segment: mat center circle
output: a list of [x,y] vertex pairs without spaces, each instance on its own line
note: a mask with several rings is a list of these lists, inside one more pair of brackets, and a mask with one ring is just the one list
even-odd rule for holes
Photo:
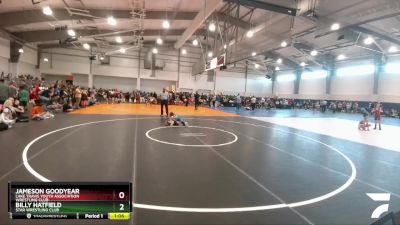
[[178,146],[193,147],[215,147],[228,145],[233,143],[237,141],[238,137],[234,133],[224,130],[211,127],[193,126],[167,126],[163,127],[158,127],[151,129],[146,132],[146,137],[154,141],[165,144]]

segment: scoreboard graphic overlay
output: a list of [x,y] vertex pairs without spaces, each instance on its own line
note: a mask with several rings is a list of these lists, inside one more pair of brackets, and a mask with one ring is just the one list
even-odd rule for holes
[[130,219],[130,215],[132,211],[132,184],[128,182],[53,182],[49,183],[27,182],[9,182],[8,186],[9,196],[8,210],[12,219],[99,219],[122,220]]

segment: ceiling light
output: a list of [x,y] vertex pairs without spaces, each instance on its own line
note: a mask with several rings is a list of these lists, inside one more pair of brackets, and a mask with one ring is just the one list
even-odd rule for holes
[[306,65],[306,63],[304,62],[302,62],[301,61],[300,66],[305,67]]
[[44,14],[49,16],[53,15],[53,13],[52,9],[48,6],[44,7],[42,11],[43,13]]
[[47,58],[42,59],[46,62],[50,61],[47,59],[49,58]]
[[223,49],[227,49],[227,45],[225,43],[223,47],[225,48]]
[[187,50],[186,49],[182,49],[181,52],[183,55],[187,54]]
[[74,30],[72,29],[68,29],[67,33],[68,33],[69,36],[74,37],[76,36],[76,34]]
[[252,56],[256,56],[258,54],[256,52],[252,52]]
[[195,47],[196,45],[197,47],[198,43],[197,39],[194,39],[192,43]]
[[110,25],[115,26],[117,23],[116,19],[112,16],[111,16],[107,18],[107,23]]
[[118,37],[115,37],[115,41],[118,43],[122,43],[123,41],[121,37],[120,36],[116,36]]
[[310,54],[311,56],[315,56],[319,53],[315,50],[312,50]]
[[279,67],[275,67],[275,70],[278,71],[281,69]]
[[345,55],[341,54],[337,56],[338,61],[339,60],[343,60],[347,58]]
[[163,41],[160,37],[158,39],[157,37],[156,43],[160,45],[164,42]]
[[288,43],[286,41],[282,41],[284,42],[281,42],[280,46],[282,47],[286,47]]
[[278,58],[276,62],[279,64],[283,63],[282,62],[282,59],[280,58]]
[[256,69],[259,68],[259,64],[256,64],[254,65]]
[[153,48],[152,51],[153,54],[157,54],[158,53],[158,49],[157,48]]
[[18,51],[20,52],[18,53],[24,53],[24,51],[21,47]]
[[88,43],[84,43],[83,46],[85,49],[90,49],[90,45]]
[[104,57],[102,56],[101,55],[100,60],[104,60]]
[[398,51],[398,48],[395,46],[391,46],[390,48],[389,46],[388,52],[390,53],[394,53]]
[[249,30],[246,34],[247,37],[249,38],[253,37],[254,33],[252,30]]
[[374,41],[375,40],[371,37],[366,37],[368,38],[364,39],[364,44],[369,45],[373,43]]
[[170,28],[170,24],[168,20],[164,20],[162,23],[162,27],[165,29],[169,29]]
[[211,52],[208,52],[208,57],[212,57],[213,56],[213,52],[209,51]]
[[336,30],[340,29],[340,24],[339,23],[335,23],[331,25],[331,30]]
[[212,22],[211,22],[208,27],[209,31],[214,32],[216,29],[216,25]]
[[125,52],[126,54],[126,49],[122,47],[122,48],[119,49],[119,52],[124,54]]

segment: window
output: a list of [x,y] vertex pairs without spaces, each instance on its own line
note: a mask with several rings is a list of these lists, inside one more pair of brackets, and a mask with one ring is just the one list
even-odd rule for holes
[[302,73],[301,78],[302,79],[306,80],[315,79],[319,79],[326,78],[328,74],[329,73],[325,70],[317,70],[319,71],[306,72]]
[[285,74],[283,75],[278,75],[276,79],[279,82],[284,82],[293,81],[297,78],[296,77],[294,74]]
[[389,63],[385,65],[385,72],[389,74],[400,74],[400,63]]
[[339,68],[336,73],[337,76],[352,76],[367,75],[374,74],[375,68],[376,67],[372,64],[365,64],[367,65],[362,65],[356,66]]

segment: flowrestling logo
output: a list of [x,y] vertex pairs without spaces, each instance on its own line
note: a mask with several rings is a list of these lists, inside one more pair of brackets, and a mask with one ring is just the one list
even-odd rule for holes
[[372,219],[376,219],[380,218],[381,215],[389,210],[389,203],[391,194],[389,193],[367,193],[365,194],[373,200],[373,201],[380,202],[384,202],[386,203],[379,206],[372,212],[371,217]]

